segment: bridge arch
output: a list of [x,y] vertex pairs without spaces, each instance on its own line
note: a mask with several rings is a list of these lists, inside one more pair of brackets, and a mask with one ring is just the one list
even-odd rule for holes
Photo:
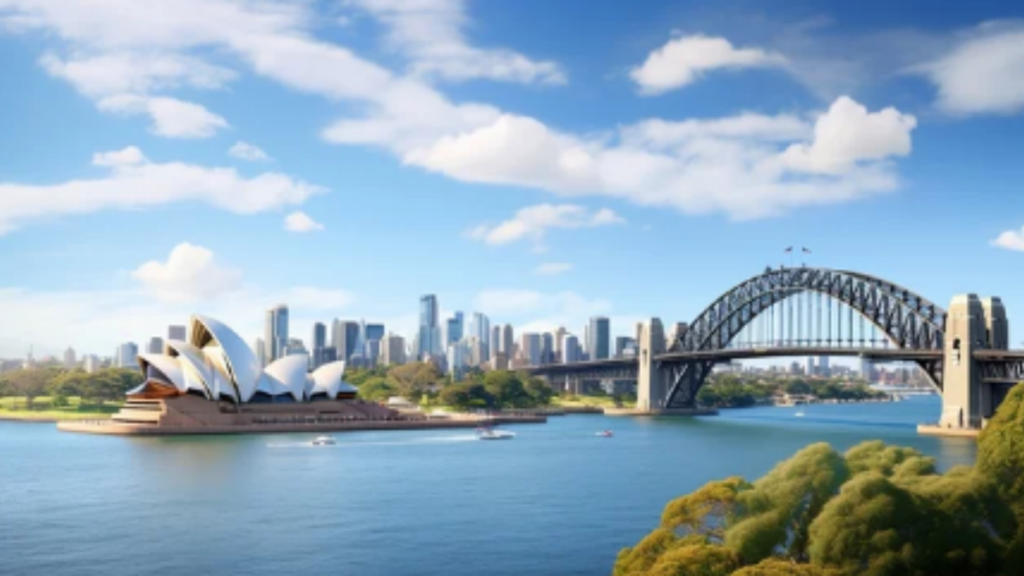
[[[800,267],[772,269],[744,281],[724,293],[703,311],[669,346],[670,352],[705,352],[725,349],[743,329],[766,310],[800,293],[818,293],[844,304],[871,323],[899,349],[943,350],[945,311],[925,298],[892,282],[857,272],[819,268]],[[709,362],[686,363],[674,372],[665,406],[692,404],[713,364]],[[941,378],[938,366],[922,364],[934,384],[940,388]]]

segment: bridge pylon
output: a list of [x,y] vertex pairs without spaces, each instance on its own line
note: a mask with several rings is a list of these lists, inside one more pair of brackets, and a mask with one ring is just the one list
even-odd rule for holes
[[965,429],[980,429],[996,408],[994,401],[992,384],[982,381],[978,363],[973,353],[978,350],[1007,350],[1009,344],[1007,319],[1004,307],[999,297],[980,299],[976,294],[963,294],[953,298],[946,315],[943,370],[943,408],[939,426],[944,428]]
[[654,359],[658,355],[664,353],[666,349],[666,342],[663,324],[659,318],[653,318],[642,323],[637,346],[638,371],[637,386],[637,411],[656,411],[666,409],[665,402],[667,395],[667,385],[665,371],[660,368]]

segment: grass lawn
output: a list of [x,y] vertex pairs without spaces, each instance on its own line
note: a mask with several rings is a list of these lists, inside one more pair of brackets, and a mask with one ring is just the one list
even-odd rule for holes
[[30,408],[26,398],[22,397],[2,397],[0,401],[0,419],[11,419],[31,421],[49,421],[72,420],[105,419],[120,409],[122,403],[114,402],[93,403],[87,402],[83,403],[82,399],[77,397],[69,397],[67,406],[53,406],[53,399],[46,397],[36,397]]
[[552,406],[570,407],[587,407],[616,408],[615,400],[609,396],[573,396],[563,397],[557,396],[552,398],[551,402]]

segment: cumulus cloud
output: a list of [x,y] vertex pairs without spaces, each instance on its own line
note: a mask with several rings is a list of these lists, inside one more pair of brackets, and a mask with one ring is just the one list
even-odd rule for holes
[[1019,230],[1012,230],[1006,231],[1001,234],[991,242],[993,246],[1009,250],[1018,251],[1024,251],[1024,226]]
[[119,151],[95,154],[94,163],[108,168],[109,172],[101,178],[74,180],[56,184],[42,185],[7,183],[0,182],[0,235],[30,221],[46,217],[90,213],[106,209],[124,209],[143,208],[183,201],[198,201],[239,214],[250,214],[301,203],[314,194],[323,193],[325,189],[279,173],[267,172],[251,178],[242,177],[232,168],[213,168],[177,162],[161,163],[148,162],[140,150],[132,146]]
[[492,80],[525,83],[564,84],[566,80],[564,72],[558,64],[550,61],[535,61],[509,49],[483,49],[469,45],[461,30],[467,25],[466,0],[349,0],[349,4],[365,10],[388,28],[387,41],[392,48],[411,59],[410,69],[413,75],[459,81],[479,78]]
[[132,276],[160,299],[173,302],[186,302],[211,299],[238,288],[241,281],[241,272],[221,266],[215,259],[213,252],[205,248],[185,242],[174,247],[165,262],[155,260],[144,263],[133,272]]
[[323,225],[315,221],[305,213],[301,211],[296,211],[286,216],[284,221],[286,230],[293,232],[302,233],[323,230]]
[[671,122],[658,119],[620,128],[614,137],[583,137],[556,131],[533,118],[504,114],[491,125],[440,139],[430,146],[413,149],[402,156],[405,162],[463,181],[523,186],[543,189],[565,196],[598,195],[624,199],[641,205],[673,207],[687,214],[723,212],[738,220],[778,215],[796,206],[837,203],[895,189],[899,184],[890,158],[908,154],[916,120],[891,108],[872,113],[849,98],[841,97],[813,124],[791,116],[768,117],[746,113],[733,118]]
[[120,94],[143,94],[155,91],[185,87],[203,89],[219,89],[237,77],[234,71],[187,55],[171,53],[147,53],[126,51],[104,53],[94,56],[78,55],[64,59],[53,53],[44,54],[40,61],[45,70],[53,76],[66,80],[84,95],[97,98]]
[[736,69],[756,67],[777,67],[786,65],[786,59],[781,55],[756,48],[736,48],[725,38],[694,35],[674,39],[650,53],[644,63],[630,71],[630,76],[644,95],[657,95],[686,86],[700,79],[706,72],[717,69]]
[[147,114],[152,121],[151,130],[154,134],[169,138],[180,138],[187,139],[212,137],[219,129],[228,127],[226,120],[200,105],[168,97],[149,97],[130,94],[122,94],[105,98],[99,101],[98,106],[101,110],[124,115]]
[[548,262],[540,265],[535,269],[535,273],[539,275],[558,275],[570,271],[573,267],[571,263],[557,262]]
[[495,225],[481,225],[470,231],[469,236],[492,245],[501,245],[529,238],[539,243],[543,239],[548,230],[557,228],[566,229],[588,228],[623,223],[623,219],[610,209],[591,211],[581,205],[564,204],[560,205],[542,204],[521,209],[510,219]]
[[233,157],[252,162],[267,161],[271,159],[262,149],[255,145],[242,141],[238,141],[229,149],[228,154]]
[[974,31],[939,60],[921,67],[938,90],[938,105],[940,109],[953,114],[981,114],[985,113],[1010,114],[1024,109],[1024,25],[1019,24],[991,23]]

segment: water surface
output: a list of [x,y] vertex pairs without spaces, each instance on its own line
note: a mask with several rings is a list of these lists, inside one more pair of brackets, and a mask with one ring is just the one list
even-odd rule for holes
[[[795,417],[796,408],[759,408],[725,411],[719,417],[640,419],[583,415],[549,419],[549,424],[506,427],[519,435],[512,441],[480,442],[464,431],[385,431],[336,434],[338,446],[314,448],[304,445],[313,435],[292,434],[227,437],[155,438],[106,437],[59,433],[52,424],[0,423],[0,574],[92,575],[191,574],[250,574],[443,575],[608,574],[620,547],[631,545],[655,526],[665,502],[713,479],[739,474],[753,480],[806,444],[823,440],[842,450],[870,438],[913,447],[937,458],[941,468],[974,462],[975,441],[917,436],[915,423],[937,419],[939,398],[919,397],[895,404],[819,405],[803,407],[804,417]],[[604,427],[614,429],[614,439],[593,435]]]

